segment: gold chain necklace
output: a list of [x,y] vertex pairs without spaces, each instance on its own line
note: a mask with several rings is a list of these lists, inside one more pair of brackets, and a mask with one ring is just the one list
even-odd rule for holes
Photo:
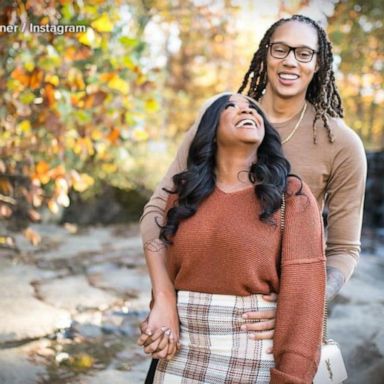
[[290,140],[293,136],[297,130],[299,126],[302,121],[307,107],[307,103],[305,102],[304,106],[299,119],[295,126],[291,132],[286,138],[282,140],[282,144],[284,144]]

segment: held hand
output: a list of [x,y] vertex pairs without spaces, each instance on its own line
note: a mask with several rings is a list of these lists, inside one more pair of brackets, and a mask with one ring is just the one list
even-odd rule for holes
[[155,300],[153,307],[147,320],[143,321],[141,324],[141,331],[142,333],[138,340],[138,344],[144,347],[144,353],[152,354],[153,358],[172,358],[176,352],[179,338],[179,322],[176,305],[176,299],[174,295],[158,295]]
[[[241,326],[241,330],[246,331],[251,331],[249,338],[255,340],[272,339],[274,334],[275,320],[276,312],[276,309],[267,310],[252,312],[248,312],[243,314],[243,318],[249,320],[261,320],[258,322],[244,324]],[[273,302],[277,302],[277,295],[274,293],[267,295],[263,295],[263,299],[267,301]]]
[[180,344],[175,342],[174,337],[169,329],[163,328],[162,327],[161,332],[155,332],[152,336],[152,332],[148,328],[148,319],[145,319],[140,325],[141,335],[137,341],[138,345],[146,347],[150,345],[154,340],[161,339],[157,348],[157,352],[152,352],[152,358],[159,359],[165,358],[170,361],[176,353],[180,348]]

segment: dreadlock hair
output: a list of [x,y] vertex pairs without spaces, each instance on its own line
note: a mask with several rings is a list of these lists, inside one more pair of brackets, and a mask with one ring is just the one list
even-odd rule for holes
[[[191,144],[187,159],[187,169],[173,176],[174,191],[164,190],[169,193],[177,194],[177,199],[173,207],[168,210],[165,226],[159,225],[161,229],[159,238],[167,244],[171,244],[171,237],[175,235],[181,221],[193,216],[202,202],[214,191],[216,178],[215,171],[217,146],[216,137],[220,116],[227,105],[231,94],[227,94],[216,99],[205,111],[198,126],[196,134]],[[281,207],[282,197],[287,187],[287,180],[290,170],[290,164],[283,154],[281,140],[278,133],[267,120],[260,108],[251,98],[247,98],[249,102],[258,112],[264,120],[265,135],[257,150],[257,161],[252,164],[248,171],[248,178],[255,187],[255,194],[259,200],[262,208],[259,219],[264,222],[277,225],[270,216]]]
[[316,121],[321,118],[328,133],[329,142],[334,142],[334,135],[328,123],[328,116],[335,117],[343,117],[343,109],[341,99],[335,83],[335,76],[332,68],[333,60],[332,46],[323,28],[316,22],[310,18],[302,15],[294,15],[290,17],[281,19],[274,23],[266,32],[259,45],[258,49],[254,54],[249,68],[245,75],[241,86],[238,91],[240,94],[249,85],[247,95],[258,101],[262,96],[267,84],[267,57],[269,45],[272,36],[278,27],[287,22],[295,21],[307,24],[313,27],[317,32],[319,48],[317,56],[318,71],[314,75],[306,92],[306,99],[315,107],[315,117],[313,123],[313,133],[314,143],[317,143]]

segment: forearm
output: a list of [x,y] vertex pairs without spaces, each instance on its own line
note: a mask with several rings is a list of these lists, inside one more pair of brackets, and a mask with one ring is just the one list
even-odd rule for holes
[[353,242],[350,240],[348,241],[344,239],[336,241],[331,239],[328,236],[326,247],[326,262],[327,268],[334,268],[341,272],[343,276],[344,284],[349,280],[353,273],[358,263],[360,254],[360,231],[358,235],[357,233]]
[[153,298],[155,299],[160,296],[166,295],[167,296],[173,296],[175,292],[174,286],[169,276],[166,266],[166,245],[159,239],[155,239],[148,242],[144,244],[144,251],[149,274],[151,279],[152,289]]
[[335,267],[331,267],[327,266],[326,271],[327,269],[327,284],[326,295],[327,301],[329,301],[333,300],[335,296],[336,296],[343,286],[345,282],[345,279],[343,273]]

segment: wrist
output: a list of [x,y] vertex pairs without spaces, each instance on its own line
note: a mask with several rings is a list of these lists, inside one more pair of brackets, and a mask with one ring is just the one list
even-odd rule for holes
[[156,291],[153,293],[154,299],[155,301],[159,301],[163,300],[172,301],[176,302],[176,293],[174,289],[169,289],[165,290],[162,290]]

